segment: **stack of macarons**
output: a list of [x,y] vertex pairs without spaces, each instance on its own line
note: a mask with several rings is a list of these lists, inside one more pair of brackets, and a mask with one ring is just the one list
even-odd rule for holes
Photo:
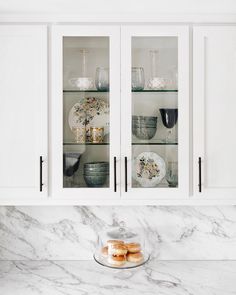
[[108,240],[107,242],[107,246],[104,246],[101,250],[101,255],[105,258],[107,258],[107,260],[110,265],[117,266],[122,266],[127,262],[137,263],[137,264],[142,262],[143,260],[143,255],[141,251],[141,247],[139,243],[131,242],[133,243],[125,243],[124,241],[120,240]]

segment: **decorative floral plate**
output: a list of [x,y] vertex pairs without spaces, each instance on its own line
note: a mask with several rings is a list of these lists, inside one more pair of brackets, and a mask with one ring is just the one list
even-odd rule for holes
[[154,187],[161,182],[161,180],[165,177],[166,171],[166,166],[164,160],[157,154],[153,152],[144,152],[140,154],[139,154],[135,160],[134,159],[133,172],[133,178],[143,187]]
[[99,98],[91,97],[87,97],[89,98],[84,98],[82,99],[72,107],[69,113],[68,120],[69,125],[71,129],[81,127],[86,127],[86,132],[89,137],[90,130],[90,127],[104,127],[104,133],[105,135],[109,133],[109,107],[108,103],[103,100]]

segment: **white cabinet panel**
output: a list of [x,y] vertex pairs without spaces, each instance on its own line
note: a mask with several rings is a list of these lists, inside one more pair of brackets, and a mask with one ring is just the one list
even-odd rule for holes
[[194,54],[193,72],[194,84],[194,105],[193,107],[194,113],[194,187],[195,193],[199,193],[199,182],[198,159],[201,156],[202,164],[202,191],[200,194],[214,198],[232,198],[236,197],[236,180],[235,176],[236,158],[236,138],[235,134],[236,120],[235,110],[236,108],[236,27],[225,26],[216,26],[214,27],[200,27],[194,28],[194,42],[193,46]]
[[43,189],[40,193],[40,155],[44,159],[42,177],[46,177],[47,137],[47,47],[47,31],[45,26],[0,26],[0,101],[1,101],[0,114],[0,198],[23,198],[46,195],[46,182]]

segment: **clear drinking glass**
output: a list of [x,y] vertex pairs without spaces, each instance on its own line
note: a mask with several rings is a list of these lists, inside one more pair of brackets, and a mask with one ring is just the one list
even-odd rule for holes
[[144,69],[141,67],[132,67],[132,90],[135,91],[139,91],[144,89],[145,82],[144,73]]
[[177,187],[178,185],[178,163],[176,162],[168,162],[167,166],[166,179],[169,185],[169,187]]
[[96,70],[95,84],[98,91],[108,91],[109,89],[109,70],[108,68],[98,67]]

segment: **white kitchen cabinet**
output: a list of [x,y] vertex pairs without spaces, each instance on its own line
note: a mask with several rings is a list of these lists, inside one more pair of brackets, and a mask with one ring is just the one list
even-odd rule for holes
[[[27,199],[34,200],[47,195],[47,97],[47,30],[46,26],[31,25],[0,25],[0,99],[1,103],[0,112],[0,136],[1,140],[0,153],[0,196],[1,200],[12,200]],[[43,162],[41,167],[40,156]]]
[[[50,47],[47,43],[47,27],[42,25],[0,25],[0,97],[1,101],[0,116],[1,143],[0,154],[0,199],[2,204],[188,204],[211,204],[220,203],[235,204],[236,184],[234,175],[236,142],[234,134],[236,119],[234,112],[236,84],[233,79],[236,75],[236,26],[194,26],[193,34],[193,155],[191,137],[192,129],[190,101],[192,91],[189,68],[192,55],[189,48],[189,25],[114,25],[52,25]],[[160,182],[149,182],[150,171],[154,169],[152,159],[142,158],[142,153],[154,153],[162,158],[166,166],[166,173]],[[47,93],[48,72],[50,73],[49,106],[50,134],[49,139],[50,154],[49,186],[47,179],[48,154],[47,149],[48,128]],[[105,165],[94,170],[83,164],[103,161]],[[136,163],[141,163],[143,178],[140,182]],[[164,115],[170,110],[175,114],[167,123]],[[98,183],[94,183],[93,173],[103,176]],[[154,174],[159,173],[155,165]],[[189,177],[193,172],[193,183]],[[147,124],[146,117],[152,117]],[[49,188],[50,198],[46,198]],[[202,185],[199,193],[199,181]],[[148,170],[143,169],[144,163]]]
[[199,199],[215,199],[228,200],[236,198],[236,180],[235,176],[236,158],[235,154],[236,148],[236,138],[235,134],[236,120],[235,110],[236,102],[236,30],[236,26],[202,26],[200,27],[195,27],[193,33],[193,103],[194,125],[194,147],[193,160],[194,182],[194,195]]
[[[188,101],[189,87],[189,32],[187,26],[69,26],[57,26],[52,27],[52,113],[51,153],[52,159],[52,195],[54,199],[81,200],[118,200],[122,197],[127,200],[138,199],[146,200],[171,199],[187,199],[189,192],[189,105]],[[137,160],[142,152],[146,152],[145,167],[142,171],[141,182],[136,170]],[[140,71],[141,67],[142,88],[132,85],[131,73],[135,70]],[[142,134],[137,135],[132,122],[135,116],[139,116],[138,120],[144,116],[145,126],[141,125]],[[90,169],[88,163],[105,161],[107,166]],[[151,181],[156,179],[155,173],[163,174],[159,182]],[[167,118],[165,123],[159,109],[163,109]],[[94,138],[101,131],[104,135],[99,139]],[[153,158],[162,160],[150,164]],[[147,130],[153,133],[150,137],[146,134]],[[102,180],[103,175],[107,174],[106,181]],[[154,85],[150,86],[151,77],[154,81]],[[109,78],[106,78],[106,71],[109,71]],[[168,172],[173,179],[167,179]],[[107,79],[104,84],[99,85],[98,81],[103,82]],[[94,183],[100,176],[101,181]],[[145,181],[146,173],[150,174]],[[100,174],[94,179],[95,173]],[[149,118],[152,122],[146,122]],[[152,169],[154,174],[150,176]]]

